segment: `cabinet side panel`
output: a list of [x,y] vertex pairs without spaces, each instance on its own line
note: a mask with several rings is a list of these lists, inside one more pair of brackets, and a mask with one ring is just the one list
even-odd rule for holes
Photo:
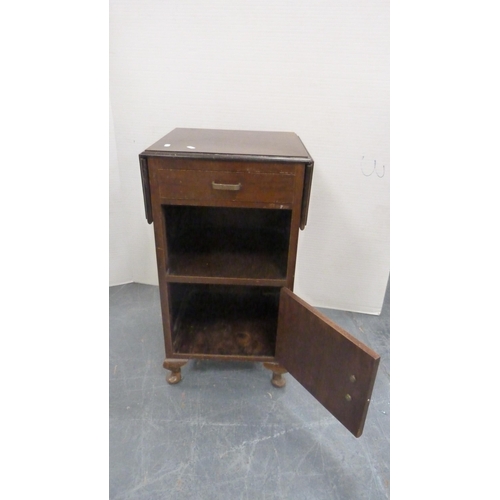
[[170,304],[169,291],[166,279],[166,272],[168,259],[166,235],[165,219],[159,195],[159,189],[156,168],[150,165],[149,171],[151,191],[151,202],[154,226],[157,266],[160,295],[162,314],[163,329],[166,357],[171,358],[173,353],[170,323]]
[[296,264],[299,230],[301,219],[301,213],[303,189],[304,177],[304,165],[295,165],[296,173],[294,187],[294,196],[292,208],[292,214],[290,234],[288,254],[287,273],[287,287],[293,290]]

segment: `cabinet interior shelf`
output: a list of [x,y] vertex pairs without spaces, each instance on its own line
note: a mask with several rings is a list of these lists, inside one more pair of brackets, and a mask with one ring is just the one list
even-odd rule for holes
[[174,274],[172,275],[166,274],[166,283],[192,283],[205,284],[224,285],[247,286],[279,287],[279,288],[287,286],[287,282],[286,279],[255,278],[248,278],[217,276],[197,275],[195,276],[187,274],[182,275]]

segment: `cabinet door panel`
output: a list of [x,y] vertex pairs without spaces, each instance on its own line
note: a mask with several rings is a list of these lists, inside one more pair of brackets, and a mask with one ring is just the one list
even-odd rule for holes
[[278,328],[276,351],[276,359],[283,366],[357,438],[362,434],[380,358],[376,353],[286,288],[282,288],[280,297]]

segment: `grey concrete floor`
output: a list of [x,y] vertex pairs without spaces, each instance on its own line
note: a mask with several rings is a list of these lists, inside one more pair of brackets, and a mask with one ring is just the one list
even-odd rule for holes
[[236,363],[209,361],[190,361],[183,369],[183,381],[174,387],[165,382],[167,371],[162,368],[164,353],[158,287],[134,284],[110,287],[110,499],[200,499],[204,500],[263,499],[310,500],[314,499],[371,500],[389,498],[389,427],[390,411],[389,372],[389,333],[390,293],[388,287],[382,314],[377,316],[322,309],[323,313],[380,354],[381,359],[363,435],[356,439],[288,373],[284,390],[270,385],[270,372],[259,363]]

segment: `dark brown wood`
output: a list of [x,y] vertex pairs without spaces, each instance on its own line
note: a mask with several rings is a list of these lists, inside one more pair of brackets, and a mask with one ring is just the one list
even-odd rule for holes
[[[303,187],[304,165],[267,162],[218,161],[194,158],[148,157],[148,163],[152,210],[155,223],[155,235],[166,358],[171,359],[189,359],[274,360],[278,296],[279,289],[284,285],[293,286],[296,253]],[[233,285],[223,299],[205,293],[207,285],[222,291],[224,285]],[[243,185],[238,191],[212,189],[215,181]],[[199,192],[200,178],[208,181],[203,186],[208,197]],[[270,304],[264,296],[274,290]],[[238,175],[231,178],[223,175]],[[238,288],[242,293],[234,294]]]
[[166,236],[165,219],[163,215],[163,209],[159,199],[159,188],[155,173],[155,168],[150,171],[150,183],[151,201],[154,224],[154,229],[156,248],[157,269],[159,281],[160,299],[162,315],[165,355],[167,359],[172,358],[173,354],[171,334],[170,311],[170,295],[168,289],[168,284],[165,275],[167,267],[168,255]]
[[276,360],[284,367],[355,436],[359,437],[362,433],[380,358],[376,353],[287,289],[283,288],[280,295],[278,330],[276,348]]
[[[301,214],[305,164],[275,161],[276,159],[252,157],[252,161],[235,160],[233,156],[226,154],[223,159],[203,158],[194,153],[187,156],[157,156],[148,149],[143,155],[147,161],[153,219],[155,223],[155,236],[166,358],[171,359],[197,358],[266,361],[274,360],[277,316],[277,293],[282,286],[293,287],[298,236]],[[239,318],[229,322],[224,308],[214,307],[215,316],[204,325],[199,325],[193,318],[203,315],[187,295],[180,292],[185,284],[196,295],[207,286],[231,286],[246,291],[247,297],[252,297],[245,306],[238,306]],[[270,286],[274,291],[276,305],[270,316],[246,315],[259,301],[259,293],[267,293]],[[214,189],[214,184],[228,184],[232,189]],[[185,307],[194,309],[194,314],[183,316],[182,311]],[[245,336],[250,327],[250,340]],[[257,294],[249,291],[261,288]]]
[[273,280],[279,285],[286,278],[286,259],[283,266],[279,259],[265,252],[257,253],[242,252],[229,251],[216,251],[209,253],[181,253],[171,254],[169,262],[168,279],[178,276],[216,278],[239,278],[249,280],[253,280],[258,284],[264,280]]
[[379,359],[376,354],[292,293],[294,282],[299,230],[306,224],[313,168],[313,160],[298,137],[291,133],[281,133],[176,129],[139,155],[147,220],[154,223],[157,262],[166,360],[162,365],[171,372],[167,379],[171,385],[181,382],[181,368],[190,359],[210,359],[264,362],[264,366],[273,372],[271,383],[277,387],[285,386],[284,372],[288,371],[301,383],[357,437],[362,433]]
[[167,382],[172,385],[178,383],[182,380],[181,369],[189,360],[171,359],[165,359],[163,363],[163,367],[171,371],[170,376],[167,376]]
[[[293,203],[294,189],[294,175],[289,175],[266,173],[254,173],[229,171],[187,170],[160,168],[157,175],[160,186],[160,195],[163,200],[216,200],[223,204],[230,202],[238,202],[289,203]],[[214,185],[223,185],[239,186],[239,189],[217,189]]]
[[150,225],[153,221],[153,217],[151,203],[151,198],[149,177],[149,173],[147,161],[147,158],[141,155],[140,158],[140,167],[142,184],[144,201],[145,207],[145,212],[147,221]]
[[193,199],[188,201],[180,199],[169,199],[171,200],[161,199],[161,202],[166,205],[172,205],[185,206],[188,204],[191,206],[218,207],[224,206],[228,207],[249,208],[256,209],[261,208],[268,209],[291,210],[294,204],[292,203],[279,203],[240,201],[236,202],[234,201],[230,201],[226,203],[222,203],[220,199],[202,200],[197,200]]
[[149,162],[147,163],[157,168],[164,168],[182,170],[225,172],[237,172],[253,174],[272,174],[289,175],[294,176],[296,173],[295,169],[296,163],[285,162],[284,160],[278,162],[271,158],[266,161],[258,161],[253,157],[253,161],[243,160],[236,160],[231,156],[227,155],[222,158],[216,159],[200,158],[195,155],[191,154],[190,157],[166,156],[148,156]]
[[303,194],[302,199],[301,218],[300,229],[304,230],[307,223],[308,212],[310,196],[311,192],[313,171],[313,162],[312,162],[305,165],[305,172]]
[[314,163],[296,135],[288,133],[248,133],[191,129],[177,129],[140,155],[141,171],[147,220],[154,224],[165,350],[164,367],[170,371],[167,382],[173,385],[181,381],[181,368],[190,359],[223,359],[239,361],[263,361],[265,367],[273,372],[271,383],[277,387],[285,386],[284,374],[287,370],[356,436],[361,435],[368,408],[379,359],[376,354],[292,293],[299,232],[306,224]]
[[279,287],[287,286],[286,279],[256,278],[237,277],[225,276],[208,276],[201,273],[198,275],[167,274],[165,278],[168,283],[183,283],[204,284],[225,285],[248,286]]
[[234,209],[192,206],[165,206],[164,211],[166,222],[169,257],[167,281],[178,281],[175,277],[181,277],[184,283],[188,277],[197,279],[201,277],[206,278],[212,283],[222,283],[224,278],[246,280],[238,284],[257,285],[270,284],[282,287],[286,282],[289,243],[292,214],[290,210]]
[[[307,219],[313,160],[298,136],[291,132],[274,132],[192,129],[178,128],[169,133],[142,153],[139,158],[148,158],[147,170],[153,160],[169,159],[169,168],[178,168],[178,162],[185,162],[181,168],[199,170],[228,170],[227,162],[239,163],[245,172],[276,173],[283,175],[290,172],[294,164],[301,164],[306,166],[302,182],[303,190],[301,194],[301,219],[300,228],[304,229]],[[146,206],[150,204],[149,193],[144,192]],[[283,201],[275,200],[276,208],[283,208]],[[238,167],[231,167],[230,171],[237,171]],[[256,199],[252,203],[259,203]],[[214,205],[213,200],[208,203]]]
[[286,380],[283,376],[283,374],[287,373],[287,370],[278,363],[272,362],[264,362],[263,365],[265,368],[271,370],[273,373],[271,381],[272,385],[278,388],[283,388],[286,384]]
[[[293,290],[298,243],[301,215],[301,196],[295,196],[292,212],[291,226],[288,249],[287,278],[287,287]],[[295,193],[302,193],[303,189],[304,171],[304,165],[297,165],[297,174],[295,180]]]
[[187,357],[191,354],[204,354],[251,357],[273,357],[278,315],[279,288],[177,284],[171,284],[170,291],[172,298],[171,316],[173,324],[172,329],[173,351]]
[[222,130],[187,128],[176,128],[168,134],[148,148],[149,153],[157,152],[171,154],[187,153],[191,156],[205,154],[222,154],[234,156],[280,157],[293,158],[305,163],[311,157],[296,134],[292,132],[277,132]]

